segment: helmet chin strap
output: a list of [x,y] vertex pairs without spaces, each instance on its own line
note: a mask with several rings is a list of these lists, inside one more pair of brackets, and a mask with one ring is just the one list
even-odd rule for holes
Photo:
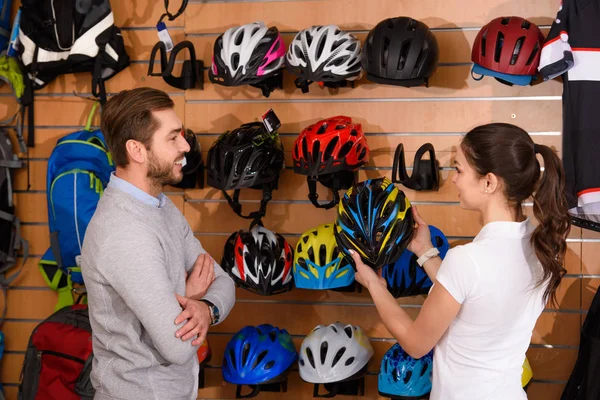
[[247,219],[252,219],[250,227],[251,230],[255,225],[263,226],[262,218],[266,215],[267,204],[271,200],[272,196],[271,189],[270,185],[266,184],[263,187],[263,196],[260,203],[260,207],[258,211],[251,212],[247,215],[242,215],[242,206],[239,200],[240,189],[234,190],[233,197],[230,197],[226,191],[222,190],[223,194],[227,200],[230,206],[236,214],[242,218]]

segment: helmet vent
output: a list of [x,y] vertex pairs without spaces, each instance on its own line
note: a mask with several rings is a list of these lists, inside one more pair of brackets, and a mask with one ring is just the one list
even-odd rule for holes
[[303,137],[302,142],[302,149],[305,160],[308,160],[308,145],[305,137],[304,139]]
[[303,235],[303,239],[302,237],[304,243],[306,244],[308,241],[309,237],[310,236],[306,235],[304,237]]
[[310,247],[307,252],[309,258],[312,263],[316,262],[315,261],[314,252],[312,247]]
[[[235,38],[234,43],[236,46],[240,46],[243,40],[244,34],[243,30],[239,30]],[[251,33],[254,34],[254,32]]]
[[310,47],[312,43],[313,39],[312,35],[307,31],[305,31],[305,34],[307,47]]
[[344,144],[341,148],[338,154],[338,158],[342,159],[342,158],[346,157],[352,148],[354,144],[354,143],[349,141],[345,143]]
[[394,27],[394,19],[391,18],[387,20],[387,28],[389,29],[393,29]]
[[299,361],[299,362],[301,366],[305,366],[305,362],[304,359],[300,358]]
[[403,379],[405,384],[409,384],[407,383],[409,382],[412,375],[412,371],[407,371],[404,377],[404,379]]
[[518,38],[515,44],[515,48],[513,49],[513,53],[511,57],[510,64],[511,65],[515,65],[516,62],[519,56],[521,48],[525,40],[525,37],[521,37],[519,38]]
[[309,362],[313,368],[317,368],[315,366],[314,358],[312,352],[310,348],[306,348],[306,355],[308,359]]
[[342,348],[338,350],[332,362],[331,368],[332,367],[334,367],[342,357],[344,354],[347,348],[343,347]]
[[500,23],[503,25],[507,26],[509,23],[510,19],[509,17],[505,17],[504,19],[503,17]]
[[504,34],[501,32],[499,32],[498,35],[496,42],[495,50],[494,59],[495,62],[499,62],[500,60],[501,51],[503,46],[504,38]]
[[325,341],[321,343],[320,350],[320,356],[321,364],[324,365],[327,355],[328,347],[328,343]]
[[276,332],[273,330],[271,330],[268,334],[269,337],[272,342],[276,342],[277,336]]
[[415,31],[418,25],[417,21],[411,18],[408,24],[408,30],[413,31]]
[[325,133],[327,128],[327,124],[325,123],[321,125],[316,133],[317,134],[319,135]]
[[346,326],[344,329],[345,332],[348,337],[349,338],[351,339],[353,335],[353,332],[351,327],[350,326]]
[[242,350],[242,357],[241,361],[242,365],[246,365],[247,360],[248,362],[248,357],[250,349],[250,343],[246,342]]
[[256,368],[259,363],[266,357],[267,353],[267,351],[263,351],[257,356],[254,363],[253,368]]
[[537,41],[532,52],[528,60],[527,61],[526,65],[531,65],[531,64],[537,55],[537,54],[539,50],[539,44]]
[[230,348],[229,352],[229,356],[231,360],[232,365],[236,366],[236,359],[235,354],[232,348],[231,350]]
[[335,149],[340,139],[336,136],[329,142],[326,148],[324,153],[323,158],[325,161],[329,160],[332,156],[333,152]]
[[384,69],[388,68],[387,67],[387,62],[389,49],[390,41],[389,37],[385,37],[383,41],[383,48],[381,54],[381,67]]
[[486,54],[486,42],[487,38],[488,30],[485,30],[481,37],[481,54],[484,58]]
[[274,366],[275,362],[276,361],[272,360],[268,362],[264,367],[265,370],[269,370]]
[[357,130],[356,129],[352,129],[350,133],[351,136],[357,136],[358,134]]
[[327,250],[325,245],[323,243],[319,248],[319,262],[320,262],[319,266],[321,266],[321,267],[326,265],[326,260]]
[[232,69],[236,71],[239,65],[239,60],[240,58],[239,53],[236,53],[231,56],[231,61]]
[[529,21],[525,20],[523,20],[521,27],[523,29],[527,30],[529,29],[531,25]]
[[316,53],[316,57],[319,58],[322,56],[326,41],[327,38],[326,35],[321,35],[321,36],[318,43]]
[[332,259],[334,260],[338,258],[339,254],[339,250],[337,246],[335,246],[333,252]]
[[393,373],[392,371],[392,375],[394,382],[397,382],[398,380],[398,372],[397,368],[394,368]]
[[345,366],[351,366],[355,359],[354,357],[351,357],[347,359],[345,363]]
[[315,141],[313,145],[312,154],[312,158],[314,163],[316,163],[319,161],[320,151],[320,143],[319,141]]
[[337,328],[333,325],[330,325],[330,327],[335,333],[339,333],[338,332]]

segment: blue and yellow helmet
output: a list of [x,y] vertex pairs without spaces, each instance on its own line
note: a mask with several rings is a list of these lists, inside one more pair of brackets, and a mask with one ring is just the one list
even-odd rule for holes
[[333,223],[329,223],[310,229],[302,234],[296,246],[293,268],[293,272],[294,282],[297,288],[325,290],[349,286],[354,280],[355,271],[349,262],[341,255],[337,245],[334,233]]
[[365,264],[374,269],[380,268],[387,264],[394,263],[400,256],[411,240],[414,222],[410,203],[407,197],[386,177],[359,182],[347,191],[340,201],[338,207],[338,214],[335,224],[334,232],[338,246],[345,256],[350,257],[348,249],[352,249],[360,254]]

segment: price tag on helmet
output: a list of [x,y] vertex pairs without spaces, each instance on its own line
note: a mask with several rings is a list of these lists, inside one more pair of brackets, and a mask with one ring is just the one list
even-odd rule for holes
[[280,121],[273,110],[269,109],[265,114],[263,114],[261,118],[264,125],[268,133],[272,133],[276,131],[280,128],[281,124]]
[[156,27],[157,27],[159,39],[165,44],[166,51],[169,52],[173,49],[174,46],[171,38],[166,26],[164,22],[159,22]]

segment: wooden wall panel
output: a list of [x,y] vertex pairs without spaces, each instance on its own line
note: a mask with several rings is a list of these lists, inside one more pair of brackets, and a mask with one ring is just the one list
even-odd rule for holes
[[[394,151],[399,142],[405,146],[407,166],[411,168],[414,154],[423,143],[432,142],[442,169],[440,189],[435,192],[418,192],[399,186],[428,222],[441,228],[449,237],[452,246],[468,243],[482,227],[474,214],[460,208],[453,183],[452,163],[463,134],[475,126],[490,122],[510,122],[527,129],[535,142],[551,146],[561,156],[561,105],[562,83],[557,80],[526,87],[502,85],[489,76],[478,82],[471,78],[470,50],[479,28],[497,15],[519,15],[541,25],[546,34],[558,8],[558,0],[527,2],[491,0],[481,7],[479,3],[396,0],[357,0],[192,2],[181,17],[167,25],[174,43],[186,39],[194,43],[198,58],[204,61],[204,90],[182,90],[169,86],[161,77],[147,77],[150,53],[158,38],[154,26],[163,11],[162,4],[142,0],[131,2],[112,2],[116,23],[121,29],[132,64],[105,84],[110,95],[137,86],[150,86],[170,93],[182,122],[197,134],[204,156],[220,133],[256,119],[271,107],[282,121],[281,136],[286,154],[286,166],[268,209],[264,225],[283,234],[293,247],[304,230],[335,220],[336,210],[317,210],[308,202],[306,178],[293,172],[291,152],[298,133],[309,124],[331,115],[346,114],[363,125],[371,150],[371,160],[358,174],[359,180],[390,175]],[[407,88],[369,83],[363,76],[353,87],[332,91],[311,84],[309,93],[304,94],[293,85],[294,76],[284,73],[284,90],[276,89],[267,100],[254,87],[225,87],[209,83],[208,74],[214,41],[225,28],[257,20],[279,27],[286,46],[297,31],[315,24],[334,23],[353,32],[362,41],[374,25],[388,16],[407,15],[424,21],[432,28],[440,45],[440,64],[428,87]],[[46,199],[46,164],[58,138],[84,126],[91,106],[91,74],[62,75],[36,94],[36,147],[29,149],[30,169],[16,172],[15,201],[24,236],[29,240],[30,254],[23,271],[8,292],[8,317],[2,329],[6,337],[6,352],[0,366],[0,377],[8,399],[15,399],[24,352],[30,335],[37,324],[53,312],[57,297],[46,285],[38,270],[39,259],[49,246]],[[364,398],[377,399],[377,373],[382,355],[395,342],[380,321],[367,291],[349,293],[295,289],[289,292],[265,298],[237,288],[237,303],[228,319],[208,333],[213,355],[206,370],[207,387],[199,391],[200,398],[213,399],[235,398],[235,386],[224,382],[220,370],[225,346],[232,334],[247,324],[272,323],[292,332],[297,349],[306,335],[315,325],[341,321],[360,324],[369,334],[376,353],[369,365]],[[600,234],[572,227],[565,264],[567,273],[557,293],[558,307],[549,304],[536,323],[527,355],[534,370],[534,380],[527,393],[532,400],[558,400],[577,357],[580,328],[600,283]],[[206,250],[220,263],[226,240],[232,232],[248,226],[248,221],[234,215],[220,191],[207,186],[203,189],[183,190],[167,186],[164,191],[182,212]],[[294,366],[285,396],[295,399],[311,399],[313,386],[303,382]],[[7,85],[0,85],[0,121],[18,110]],[[261,191],[243,189],[241,198],[245,212],[257,209]],[[416,296],[397,300],[413,317],[417,315],[425,296]],[[332,197],[324,186],[317,186],[321,201]],[[259,399],[281,399],[282,393],[262,393]],[[175,75],[180,73],[181,63],[175,65]],[[524,211],[532,216],[530,203]],[[100,124],[96,115],[93,126]]]

